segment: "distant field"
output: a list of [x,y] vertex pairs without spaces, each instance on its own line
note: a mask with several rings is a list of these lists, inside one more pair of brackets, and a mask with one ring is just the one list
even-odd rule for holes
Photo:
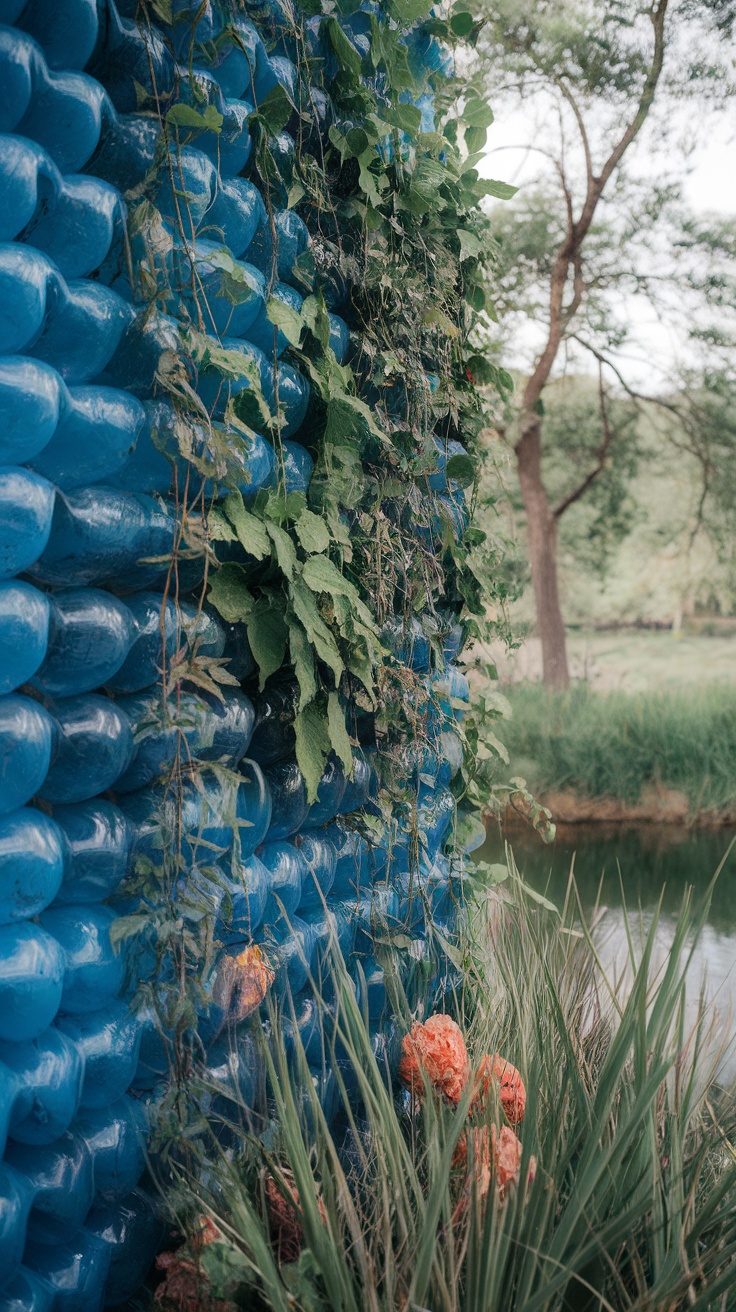
[[[483,660],[494,657],[512,714],[497,730],[510,753],[509,775],[522,774],[536,793],[548,797],[562,792],[581,799],[614,799],[626,804],[638,804],[660,790],[676,790],[690,815],[734,813],[736,806],[736,633],[711,636],[655,631],[632,630],[604,632],[570,632],[569,652],[573,686],[568,694],[552,694],[541,685],[541,656],[538,641],[529,638],[516,653],[478,651],[470,681],[479,692],[488,682]],[[655,818],[660,802],[652,803]]]
[[[568,648],[572,678],[586,682],[597,691],[654,691],[691,685],[736,683],[736,632],[709,636],[694,634],[632,629],[616,631],[568,631]],[[495,659],[502,682],[538,681],[541,677],[541,651],[537,638],[528,638],[518,651],[507,655],[500,649],[476,649],[475,655],[480,663],[489,658]]]

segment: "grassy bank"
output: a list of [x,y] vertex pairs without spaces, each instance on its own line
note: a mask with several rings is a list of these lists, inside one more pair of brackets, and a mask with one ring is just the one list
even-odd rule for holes
[[690,686],[664,692],[595,692],[583,684],[563,694],[552,694],[539,684],[522,684],[504,689],[513,710],[512,718],[504,723],[502,737],[510,752],[512,773],[523,775],[540,794],[568,790],[584,798],[613,798],[632,805],[656,789],[676,790],[686,796],[690,813],[736,811],[736,687],[726,685]]

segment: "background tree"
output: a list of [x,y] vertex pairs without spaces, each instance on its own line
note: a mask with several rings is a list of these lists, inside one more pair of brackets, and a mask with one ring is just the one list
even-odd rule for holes
[[[484,15],[478,44],[498,103],[499,83],[528,106],[532,139],[526,143],[544,163],[540,185],[523,190],[495,225],[505,271],[498,300],[504,323],[515,325],[532,345],[533,363],[522,383],[506,434],[513,445],[526,518],[528,549],[545,683],[564,688],[569,679],[557,568],[558,526],[563,514],[592,491],[615,461],[631,462],[631,449],[611,422],[611,389],[628,390],[621,350],[633,334],[623,309],[632,296],[647,295],[665,319],[682,314],[682,288],[697,292],[697,263],[674,259],[696,250],[677,244],[683,229],[672,153],[665,148],[666,169],[659,177],[636,171],[638,149],[645,129],[672,145],[679,120],[671,108],[688,97],[700,105],[715,101],[729,90],[723,37],[732,31],[736,7],[733,0],[604,0],[500,0]],[[544,394],[560,367],[586,354],[598,377],[598,417],[584,451],[576,441],[567,441],[567,478],[554,499],[543,458],[547,439]],[[708,293],[706,276],[699,291]],[[696,252],[701,265],[706,250]]]

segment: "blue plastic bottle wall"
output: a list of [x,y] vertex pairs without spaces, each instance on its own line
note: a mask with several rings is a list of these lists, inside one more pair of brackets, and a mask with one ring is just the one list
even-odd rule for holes
[[[382,972],[371,952],[375,916],[420,932],[428,905],[439,920],[450,918],[449,865],[441,851],[454,813],[448,783],[459,762],[448,728],[468,685],[454,664],[456,634],[446,641],[446,670],[432,669],[422,629],[386,635],[408,662],[434,682],[445,754],[419,765],[418,825],[425,839],[418,899],[408,833],[395,835],[391,852],[370,846],[339,818],[368,804],[374,779],[369,752],[359,753],[351,780],[331,761],[311,806],[293,754],[288,687],[268,687],[261,698],[225,686],[223,699],[178,687],[175,716],[160,690],[162,665],[196,647],[198,655],[224,659],[241,682],[254,671],[245,633],[202,604],[203,561],[179,561],[177,601],[168,585],[181,524],[174,490],[188,475],[176,442],[176,415],[155,382],[162,355],[177,349],[177,320],[206,308],[205,331],[256,367],[265,398],[277,396],[285,413],[284,474],[289,491],[307,488],[313,460],[298,436],[309,403],[309,382],[280,358],[288,343],[265,316],[268,294],[300,307],[292,267],[310,240],[305,225],[291,209],[277,211],[273,230],[257,185],[245,178],[251,149],[248,115],[280,82],[292,96],[298,73],[283,49],[268,53],[255,26],[239,16],[236,40],[221,40],[234,8],[211,0],[200,7],[193,69],[189,5],[175,2],[171,31],[138,30],[134,4],[98,0],[0,0],[0,393],[0,1153],[0,1312],[89,1312],[123,1303],[144,1277],[159,1238],[154,1204],[138,1186],[145,1168],[146,1098],[162,1075],[161,1050],[149,1015],[131,1008],[122,955],[111,944],[116,891],[138,857],[160,857],[167,802],[163,779],[181,748],[237,772],[238,879],[221,863],[221,963],[251,942],[263,943],[297,1000],[333,929],[346,953],[359,952],[370,1017],[379,1020],[386,1002]],[[124,194],[154,176],[156,204],[172,240],[164,244],[174,294],[163,313],[145,314],[130,279]],[[193,131],[176,159],[177,176],[161,164],[159,118],[138,105],[154,76],[158,93],[216,106],[222,131]],[[192,862],[200,843],[226,854],[234,839],[225,799],[190,785],[176,801],[176,819]],[[241,446],[245,502],[279,478],[275,451],[257,435]],[[215,991],[200,1025],[214,1073],[224,1058],[218,1038],[231,1004]],[[443,449],[429,487],[459,529],[465,520],[463,497],[448,490]],[[222,380],[201,371],[197,390],[216,424],[226,412]],[[415,66],[440,71],[446,54],[421,34],[410,47]],[[220,293],[223,250],[250,291],[234,303]],[[349,349],[348,326],[332,312],[331,345],[341,361]],[[340,22],[357,48],[364,38],[360,12]],[[247,1098],[250,1048],[244,1040],[238,1091]],[[308,20],[313,52],[329,63],[316,20]],[[314,1017],[305,992],[302,1013],[306,1043]],[[427,129],[433,125],[431,96],[418,98]],[[295,145],[286,131],[277,142],[286,161]],[[193,231],[181,239],[180,195]],[[229,396],[249,385],[247,372],[226,387]],[[197,308],[188,298],[189,283],[203,294]]]

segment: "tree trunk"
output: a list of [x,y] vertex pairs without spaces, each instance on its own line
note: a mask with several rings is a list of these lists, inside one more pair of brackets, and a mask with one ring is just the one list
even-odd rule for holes
[[524,427],[524,433],[516,448],[517,464],[527,523],[528,547],[536,609],[537,626],[542,648],[543,678],[546,687],[565,690],[569,685],[565,630],[560,606],[557,573],[557,521],[551,509],[542,479],[540,422],[536,418]]

